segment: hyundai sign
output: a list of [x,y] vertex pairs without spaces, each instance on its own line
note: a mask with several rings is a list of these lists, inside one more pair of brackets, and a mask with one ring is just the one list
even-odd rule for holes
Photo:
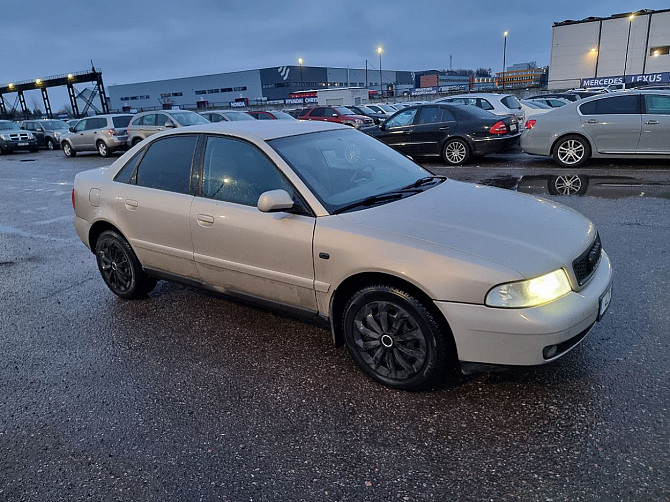
[[670,72],[662,72],[660,73],[655,73],[620,76],[614,76],[591,78],[585,78],[581,80],[581,87],[599,87],[624,83],[624,77],[627,84],[644,82],[648,84],[657,84],[670,82]]

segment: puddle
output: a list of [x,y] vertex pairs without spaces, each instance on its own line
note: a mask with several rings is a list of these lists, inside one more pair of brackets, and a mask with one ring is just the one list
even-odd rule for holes
[[670,199],[670,181],[644,181],[631,176],[611,176],[565,173],[558,173],[554,175],[533,175],[519,176],[504,175],[488,178],[478,181],[479,184],[498,187],[535,195],[568,196],[592,196],[612,199],[630,197],[653,197]]

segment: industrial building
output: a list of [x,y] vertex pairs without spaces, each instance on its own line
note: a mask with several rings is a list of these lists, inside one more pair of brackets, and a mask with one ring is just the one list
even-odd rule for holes
[[[400,71],[371,69],[321,67],[293,65],[216,74],[147,82],[107,86],[111,110],[145,110],[176,107],[187,108],[223,108],[235,103],[280,105],[290,98],[290,94],[300,91],[344,87],[361,87],[382,91],[385,97],[408,90],[413,87],[413,74],[408,71]],[[290,104],[295,105],[295,99]]]
[[548,89],[565,89],[579,87],[589,87],[638,82],[663,83],[670,82],[670,9],[663,10],[646,10],[617,14],[605,18],[591,17],[577,21],[571,20],[554,23],[552,31],[552,42],[548,84]]

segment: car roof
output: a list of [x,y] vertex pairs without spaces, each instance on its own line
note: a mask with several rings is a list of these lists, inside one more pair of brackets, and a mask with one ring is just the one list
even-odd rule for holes
[[474,97],[503,97],[511,95],[507,93],[492,93],[474,92],[472,93],[466,93],[451,95],[441,99],[455,98]]
[[293,136],[321,131],[341,129],[346,130],[353,130],[350,126],[343,125],[335,123],[315,121],[311,120],[307,121],[300,120],[292,121],[277,120],[267,121],[254,121],[220,122],[208,124],[202,124],[184,127],[168,131],[171,133],[178,134],[188,131],[200,133],[236,133],[246,136],[252,136],[266,141],[282,137]]

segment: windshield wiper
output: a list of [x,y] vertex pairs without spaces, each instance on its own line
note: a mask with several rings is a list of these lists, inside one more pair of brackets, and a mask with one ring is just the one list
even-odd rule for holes
[[395,191],[388,192],[376,195],[370,196],[358,201],[342,207],[334,211],[333,214],[337,214],[348,211],[355,208],[365,206],[370,206],[382,202],[400,199],[409,193],[413,194],[420,193],[420,190],[412,190],[408,187]]
[[429,176],[421,178],[417,180],[413,183],[405,187],[401,190],[418,188],[419,187],[434,181],[439,181],[440,183],[448,179],[446,176],[441,176]]

